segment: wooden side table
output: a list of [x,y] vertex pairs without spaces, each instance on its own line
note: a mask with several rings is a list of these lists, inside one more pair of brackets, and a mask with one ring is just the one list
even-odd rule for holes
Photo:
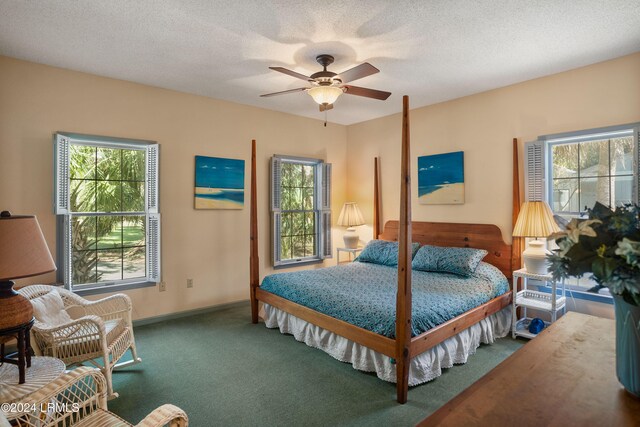
[[30,330],[34,322],[33,317],[30,322],[11,328],[0,330],[0,337],[5,337],[14,338],[17,340],[18,354],[18,359],[16,360],[5,357],[5,344],[4,340],[0,345],[0,363],[8,363],[17,365],[19,372],[19,384],[25,383],[26,368],[31,367],[31,357],[32,351],[30,343]]

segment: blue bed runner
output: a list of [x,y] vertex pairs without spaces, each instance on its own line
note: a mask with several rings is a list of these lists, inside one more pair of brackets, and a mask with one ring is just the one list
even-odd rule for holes
[[[319,312],[391,338],[395,338],[395,323],[397,280],[397,267],[392,267],[356,261],[348,264],[326,268],[274,274],[264,278],[261,288],[267,291]],[[464,277],[446,273],[412,271],[412,336],[416,336],[494,298],[507,292],[509,288],[507,279],[497,268],[481,261],[473,277]]]

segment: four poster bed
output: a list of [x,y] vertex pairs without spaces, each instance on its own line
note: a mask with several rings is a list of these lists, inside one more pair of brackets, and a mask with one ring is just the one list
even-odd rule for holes
[[[508,333],[510,326],[512,292],[510,286],[513,270],[519,268],[520,242],[514,240],[514,246],[505,243],[496,225],[417,222],[411,222],[409,128],[409,107],[406,95],[403,104],[400,221],[388,221],[381,234],[379,228],[378,159],[375,160],[374,195],[374,235],[379,240],[398,241],[397,267],[356,262],[341,266],[272,275],[265,278],[263,285],[259,285],[256,173],[256,144],[252,142],[250,257],[250,292],[252,323],[258,323],[259,300],[263,303],[265,324],[269,327],[277,327],[311,346],[322,349],[337,359],[352,363],[355,369],[376,372],[379,377],[397,384],[397,399],[400,404],[407,402],[408,386],[428,381],[439,375],[441,368],[464,362],[482,342],[487,343]],[[484,249],[488,253],[471,277],[454,277],[450,274],[415,271],[412,278],[412,242],[422,245]],[[520,205],[519,197],[517,143],[514,139],[513,204],[515,219]],[[324,297],[318,295],[331,282],[334,288],[324,290]],[[434,301],[433,296],[447,294],[444,299]],[[347,298],[350,288],[356,297]],[[416,283],[412,293],[412,279]]]

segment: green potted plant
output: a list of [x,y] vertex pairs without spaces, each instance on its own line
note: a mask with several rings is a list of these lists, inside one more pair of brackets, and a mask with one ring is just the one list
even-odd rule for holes
[[551,273],[556,280],[573,276],[579,277],[590,273],[596,285],[588,291],[596,292],[604,287],[608,288],[614,300],[616,323],[616,367],[618,379],[629,392],[640,397],[640,207],[636,205],[626,205],[613,210],[597,202],[593,208],[588,211],[589,219],[571,219],[565,230],[551,235],[549,239],[554,239],[559,247],[548,258]]

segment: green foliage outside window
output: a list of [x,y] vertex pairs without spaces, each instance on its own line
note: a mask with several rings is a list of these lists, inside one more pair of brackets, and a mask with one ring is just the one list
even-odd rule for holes
[[281,210],[282,214],[281,237],[281,260],[309,257],[317,255],[316,235],[315,188],[316,181],[315,166],[298,163],[283,162],[281,169],[281,193],[282,201]]
[[[70,205],[72,213],[72,250],[73,282],[78,284],[127,279],[145,276],[145,151],[141,150],[86,146],[73,144],[70,148]],[[101,215],[86,215],[92,213]]]
[[564,144],[552,145],[553,164],[552,177],[553,189],[552,208],[555,213],[572,213],[583,212],[597,202],[613,207],[633,203],[633,136],[622,137]]

